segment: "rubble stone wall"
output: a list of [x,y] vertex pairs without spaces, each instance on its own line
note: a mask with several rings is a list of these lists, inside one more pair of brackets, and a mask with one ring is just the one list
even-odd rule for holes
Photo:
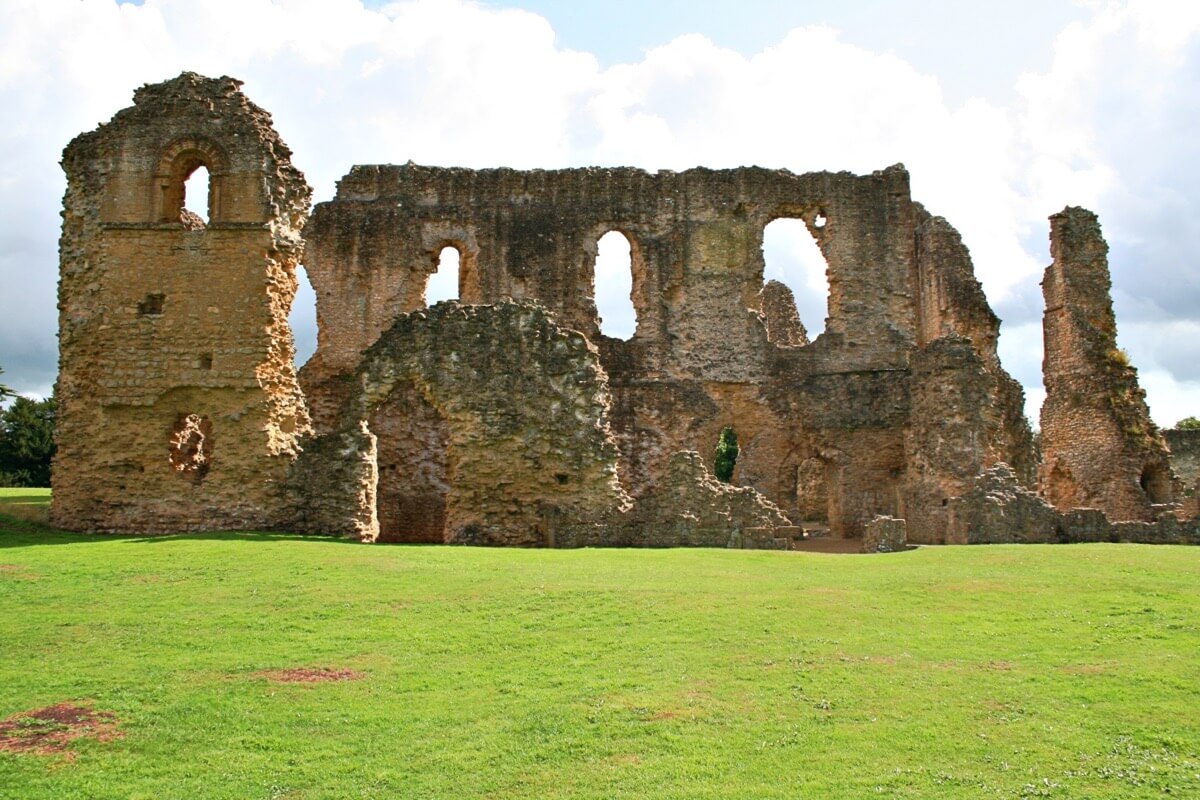
[[1135,370],[1117,346],[1107,255],[1108,249],[1095,214],[1082,208],[1067,208],[1051,217],[1051,265],[1047,268],[1042,284],[1045,301],[1043,370],[1047,396],[1041,412],[1041,443],[1043,455],[1040,478],[1042,493],[1052,505],[1063,511],[1078,507],[1098,508],[1115,521],[1153,521],[1153,505],[1171,503],[1174,497],[1167,446],[1150,416]]
[[[612,393],[611,425],[620,453],[621,485],[634,498],[659,490],[676,452],[697,451],[709,466],[720,429],[732,424],[742,445],[734,481],[762,493],[798,521],[812,515],[839,535],[856,537],[876,514],[903,514],[908,485],[927,479],[906,451],[914,350],[947,336],[969,337],[991,392],[975,398],[984,406],[969,467],[947,467],[961,471],[1002,460],[1019,464],[1032,477],[1033,452],[1020,389],[1001,368],[994,350],[999,326],[973,277],[968,253],[948,225],[931,217],[909,197],[907,172],[899,165],[867,176],[746,169],[649,173],[629,168],[515,171],[425,167],[412,164],[356,167],[340,181],[335,199],[317,206],[308,230],[308,272],[318,296],[319,343],[301,376],[319,430],[329,430],[345,394],[343,376],[398,315],[424,307],[424,290],[444,246],[460,252],[460,299],[464,304],[536,299],[562,326],[579,331],[597,347]],[[826,257],[830,290],[826,331],[810,344],[788,287],[763,280],[762,230],[777,217],[802,218]],[[628,342],[601,336],[594,300],[596,241],[613,229],[629,238],[637,328]],[[914,540],[935,540],[919,523],[909,531]]]
[[[138,90],[134,106],[68,145],[62,158],[68,181],[61,242],[59,411],[52,516],[57,525],[70,529],[149,532],[275,526],[286,522],[278,490],[310,425],[293,366],[294,351],[287,317],[296,288],[295,267],[302,251],[301,230],[307,218],[310,191],[264,111],[248,101],[233,78],[209,79],[186,72],[175,80]],[[201,165],[211,173],[208,198],[186,198],[191,206],[209,209],[207,225],[184,207],[184,180]]]
[[[67,146],[60,285],[60,413],[52,515],[58,525],[81,530],[153,532],[256,527],[294,529],[374,540],[549,546],[587,545],[784,547],[803,525],[851,538],[901,519],[910,542],[1104,539],[1188,540],[1162,438],[1149,420],[1135,372],[1116,350],[1105,247],[1093,214],[1072,208],[1052,218],[1053,265],[1046,271],[1046,404],[1042,418],[1045,463],[1038,467],[1020,386],[1003,370],[996,351],[999,329],[957,231],[913,201],[902,164],[865,175],[749,168],[650,173],[629,167],[518,171],[384,165],[354,167],[309,217],[310,191],[267,115],[241,93],[238,80],[186,74],[136,91],[134,105]],[[829,293],[824,332],[810,340],[787,285],[764,281],[763,229],[776,218],[802,219],[826,259]],[[635,333],[628,341],[602,336],[594,300],[597,241],[614,230],[630,241]],[[288,317],[302,257],[317,294],[318,350],[297,377]],[[425,288],[446,246],[459,251],[459,299],[427,308]],[[731,486],[712,478],[713,449],[724,426],[733,426],[741,446]],[[186,198],[186,179],[203,166],[211,175],[207,198]]]

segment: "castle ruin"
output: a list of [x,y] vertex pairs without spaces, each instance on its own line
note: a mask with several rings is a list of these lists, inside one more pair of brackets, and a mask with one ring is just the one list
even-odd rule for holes
[[[784,547],[806,526],[854,539],[880,517],[904,519],[909,542],[977,542],[977,524],[992,526],[983,540],[1015,540],[996,503],[1023,503],[1044,518],[1045,540],[1109,536],[1121,520],[1182,534],[1166,444],[1149,418],[1134,372],[1116,352],[1104,243],[1093,215],[1073,208],[1051,218],[1053,263],[1045,279],[1047,400],[1040,459],[1023,412],[1024,394],[996,357],[999,328],[956,230],[911,199],[906,169],[898,165],[865,176],[749,168],[648,173],[639,169],[475,170],[407,165],[356,166],[339,182],[335,198],[310,210],[311,191],[265,112],[246,99],[237,80],[188,74],[137,90],[134,105],[68,145],[61,248],[59,422],[52,519],[65,529],[148,533],[253,528],[336,534],[369,540],[547,546],[603,545]],[[763,280],[763,228],[779,217],[802,220],[825,255],[830,293],[824,332],[809,342],[788,287]],[[636,332],[628,341],[602,335],[594,299],[597,239],[614,230],[630,241]],[[317,295],[318,347],[298,374],[288,317],[302,261]],[[460,254],[459,299],[427,307],[424,290],[445,246]],[[734,426],[741,446],[732,486],[711,476],[713,448],[723,427]],[[207,223],[184,208],[184,181],[201,165],[210,172]],[[1079,506],[1100,509],[1074,528],[1062,521]]]

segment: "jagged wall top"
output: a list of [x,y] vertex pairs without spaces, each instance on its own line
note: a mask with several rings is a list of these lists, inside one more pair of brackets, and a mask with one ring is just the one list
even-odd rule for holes
[[[219,189],[210,192],[210,204],[217,212],[210,224],[262,224],[280,220],[298,236],[307,219],[312,193],[301,172],[291,164],[292,152],[272,126],[271,114],[249,100],[240,90],[242,82],[227,76],[214,79],[185,71],[177,77],[161,83],[144,85],[134,92],[134,105],[116,113],[110,121],[74,139],[63,151],[63,167],[69,177],[81,177],[86,171],[104,182],[105,201],[99,209],[101,222],[120,224],[176,222],[156,191],[168,192],[167,183],[180,183],[198,166],[205,166]],[[158,185],[151,191],[135,185],[150,175]]]

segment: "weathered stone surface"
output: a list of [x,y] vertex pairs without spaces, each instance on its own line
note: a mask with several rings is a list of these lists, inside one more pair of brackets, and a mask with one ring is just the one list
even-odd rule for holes
[[1005,543],[1045,543],[1058,541],[1059,516],[1053,507],[1021,484],[1013,470],[1006,464],[1000,463],[987,470],[978,477],[970,490],[949,501],[946,542],[953,544]]
[[[631,502],[617,481],[617,449],[607,422],[608,384],[593,346],[579,333],[559,328],[539,305],[525,302],[470,306],[449,302],[399,316],[393,325],[366,353],[359,368],[346,379],[353,388],[330,435],[350,443],[353,430],[369,431],[375,450],[374,459],[355,452],[350,459],[361,467],[330,485],[321,463],[306,464],[299,482],[300,499],[317,494],[376,495],[380,510],[359,508],[357,518],[330,529],[330,520],[320,520],[326,530],[375,540],[382,521],[384,539],[534,546],[549,544],[556,521],[566,519],[587,526],[627,510]],[[412,491],[425,492],[425,506],[436,509],[414,521]]]
[[949,502],[948,542],[977,544],[998,543],[1035,543],[1132,542],[1154,544],[1200,544],[1200,519],[1181,523],[1174,514],[1164,510],[1159,513],[1155,522],[1111,522],[1100,509],[1078,508],[1060,512],[1040,497],[1024,488],[1008,465],[998,464],[978,477],[973,488]]
[[862,552],[867,553],[885,553],[900,552],[908,549],[906,530],[906,520],[884,516],[878,516],[866,525],[863,539]]
[[802,346],[810,343],[806,330],[800,319],[791,289],[777,280],[767,280],[760,293],[760,303],[769,341],[774,344],[784,346]]
[[1093,507],[1103,510],[1110,519],[1152,521],[1152,504],[1173,502],[1173,491],[1166,444],[1150,417],[1136,372],[1116,343],[1116,324],[1111,304],[1107,249],[1096,216],[1083,208],[1068,208],[1051,217],[1051,266],[1047,268],[1042,284],[1045,299],[1044,330],[1045,355],[1043,369],[1047,395],[1041,414],[1041,441],[1043,456],[1040,478],[1042,494],[1057,508]]
[[[71,529],[145,532],[277,526],[290,522],[277,492],[310,422],[295,376],[292,339],[287,317],[296,287],[295,271],[311,193],[265,111],[247,101],[233,78],[209,79],[186,72],[174,80],[137,90],[134,106],[69,144],[62,157],[67,180],[61,241],[59,414],[52,517],[57,525]],[[207,224],[183,207],[185,179],[201,165],[210,171]]]
[[1171,468],[1180,481],[1182,497],[1178,498],[1181,504],[1180,515],[1182,519],[1193,519],[1200,515],[1200,430],[1175,428],[1162,431],[1169,448]]
[[706,467],[699,452],[677,452],[670,460],[665,478],[658,490],[640,499],[629,523],[631,532],[630,543],[635,545],[654,546],[686,545],[759,549],[787,549],[787,540],[770,535],[775,529],[789,527],[787,518],[752,488],[731,486],[718,481]]
[[[1088,213],[1072,209],[1054,218],[1055,265],[1047,272],[1047,405],[1042,424],[1052,462],[1042,470],[1043,490],[1063,508],[1089,503],[1125,519],[1159,520],[1146,529],[1116,528],[1090,511],[1061,515],[1030,492],[1037,463],[1019,386],[1001,367],[996,350],[999,328],[956,231],[910,199],[908,173],[899,165],[863,176],[749,168],[652,173],[626,168],[514,171],[383,165],[354,167],[305,223],[310,192],[266,114],[241,95],[238,81],[189,74],[137,91],[134,106],[68,146],[60,289],[61,405],[53,516],[64,528],[143,531],[279,527],[389,541],[555,546],[593,545],[782,547],[802,523],[840,537],[876,536],[903,518],[912,542],[1089,540],[1112,536],[1188,540],[1190,528],[1179,521],[1161,439],[1149,423],[1134,372],[1116,361],[1103,242]],[[787,286],[763,279],[763,228],[783,216],[803,220],[826,258],[830,291],[825,331],[810,343]],[[618,230],[630,241],[636,333],[626,342],[601,335],[594,300],[597,239]],[[318,299],[318,350],[296,378],[288,316],[301,250]],[[425,289],[444,246],[459,250],[460,300],[426,308]],[[712,452],[723,427],[733,426],[741,447],[731,487],[711,477]],[[201,165],[211,172],[208,223],[184,206],[184,180]]]

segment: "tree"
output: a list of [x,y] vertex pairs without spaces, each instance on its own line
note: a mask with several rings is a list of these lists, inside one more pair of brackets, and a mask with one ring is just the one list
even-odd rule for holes
[[716,477],[723,482],[731,483],[739,451],[736,434],[732,426],[725,426],[721,432],[715,453],[714,466],[714,472]]
[[[15,396],[15,392],[14,392],[4,384],[0,383],[0,401],[6,398]],[[0,368],[0,375],[2,375],[4,371],[3,368]]]
[[1180,430],[1200,430],[1200,419],[1195,416],[1190,416],[1181,420],[1176,424],[1176,428]]
[[54,433],[57,400],[53,396],[44,400],[32,400],[19,396],[8,409],[0,411],[0,485],[46,487],[50,485],[51,460],[55,452]]

